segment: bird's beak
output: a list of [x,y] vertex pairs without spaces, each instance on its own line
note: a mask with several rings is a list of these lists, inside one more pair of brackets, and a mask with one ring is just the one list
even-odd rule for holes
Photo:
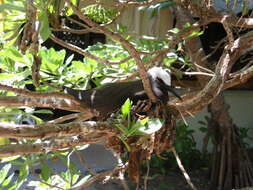
[[179,99],[182,101],[182,99],[179,94],[177,94],[174,88],[170,86],[167,86],[166,84],[166,90],[170,92],[174,95]]

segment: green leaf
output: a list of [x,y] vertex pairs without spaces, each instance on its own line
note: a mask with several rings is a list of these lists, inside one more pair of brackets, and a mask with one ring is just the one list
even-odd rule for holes
[[37,110],[33,111],[33,113],[37,113],[46,114],[52,114],[54,113],[50,110],[44,109],[40,109],[42,110]]
[[52,48],[48,49],[50,50],[44,49],[42,49],[39,53],[39,54],[42,58],[42,61],[41,70],[44,71],[55,74],[61,74],[63,73],[59,73],[58,68],[63,64],[65,55],[65,50],[57,51],[56,51]]
[[180,29],[176,28],[174,28],[168,31],[171,33],[176,34],[180,32]]
[[149,117],[147,117],[139,121],[141,125],[145,125],[149,120]]
[[190,35],[185,38],[187,39],[192,37],[196,37],[202,35],[204,32],[200,30],[197,30],[193,31]]
[[5,51],[0,51],[0,56],[8,57],[9,58],[16,62],[19,62],[24,64],[27,65],[26,61],[25,61],[24,57],[17,49],[13,47],[10,47],[4,50]]
[[199,124],[207,126],[206,125],[208,124],[203,121],[198,121]]
[[21,157],[19,156],[11,156],[13,157],[9,157],[1,158],[1,163],[8,162],[15,160]]
[[49,166],[46,162],[42,162],[41,173],[41,178],[45,181],[47,181],[49,178],[51,174],[51,170]]
[[115,124],[115,126],[125,135],[123,136],[127,136],[128,132],[128,128],[127,128],[121,124]]
[[203,133],[205,133],[209,130],[205,127],[200,127],[199,130]]
[[0,81],[4,80],[9,79],[16,76],[16,74],[4,73],[0,73]]
[[127,136],[135,135],[136,132],[142,127],[144,126],[140,124],[142,123],[139,122],[137,122],[133,124],[129,130]]
[[4,165],[0,171],[0,184],[2,184],[6,177],[11,167],[11,164],[8,164]]
[[22,182],[25,180],[26,180],[27,177],[29,173],[29,167],[27,163],[23,163],[20,167],[20,169],[19,167],[20,171],[19,176],[17,181]]
[[122,116],[123,120],[125,120],[128,114],[129,116],[131,108],[132,103],[130,99],[128,98],[122,106],[121,109]]
[[9,139],[8,138],[4,138],[0,137],[0,145],[5,145],[10,143]]
[[48,38],[51,34],[51,32],[48,19],[48,15],[47,15],[46,11],[45,11],[41,12],[41,13],[39,17],[40,22],[41,20],[40,34],[43,40],[44,41],[48,39]]
[[27,178],[27,177],[29,173],[29,167],[27,163],[22,163],[22,164],[19,169],[20,172],[18,177],[14,184],[10,187],[9,186],[8,190],[15,190],[19,188]]
[[71,188],[73,188],[77,187],[85,183],[91,176],[90,174],[88,175],[87,175],[80,180],[79,179],[78,183],[74,184],[76,185]]
[[5,179],[0,185],[0,189],[1,187],[5,187],[9,185],[10,183],[11,181],[12,183],[12,178],[14,177],[15,173],[13,173]]
[[139,131],[140,131],[146,134],[151,134],[159,130],[163,125],[163,124],[160,119],[149,119],[147,125],[145,126],[140,127]]
[[0,4],[0,11],[2,12],[8,10],[14,10],[18,11],[25,12],[25,7],[22,7],[10,4]]

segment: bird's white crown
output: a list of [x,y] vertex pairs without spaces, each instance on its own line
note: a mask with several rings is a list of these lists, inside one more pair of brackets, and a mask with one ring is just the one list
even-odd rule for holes
[[148,73],[152,78],[156,79],[154,78],[160,78],[166,85],[171,86],[171,77],[169,73],[167,72],[166,71],[166,70],[161,67],[152,67],[154,68],[150,68],[148,71]]

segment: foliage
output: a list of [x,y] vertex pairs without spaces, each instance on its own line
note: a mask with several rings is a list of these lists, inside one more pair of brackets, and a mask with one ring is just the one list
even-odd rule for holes
[[118,14],[118,13],[117,9],[109,8],[104,8],[103,6],[94,4],[92,5],[90,5],[82,9],[82,12],[88,16],[89,18],[98,23],[107,23],[113,20]]
[[[181,41],[174,50],[164,51],[168,53],[163,54],[162,50],[166,50],[172,40],[168,40],[156,41],[143,39],[127,34],[128,29],[117,24],[114,39],[112,35],[108,36],[108,40],[111,44],[102,44],[98,43],[83,50],[101,59],[112,61],[120,61],[132,56],[129,60],[122,64],[108,65],[103,64],[96,60],[85,57],[82,61],[73,61],[71,56],[65,59],[65,51],[56,51],[52,49],[40,48],[37,55],[42,59],[42,63],[39,69],[42,85],[36,87],[35,91],[58,91],[51,86],[63,86],[74,87],[80,89],[87,89],[107,83],[126,78],[137,70],[137,66],[133,58],[135,58],[133,53],[129,54],[126,50],[128,46],[133,46],[140,57],[142,64],[148,67],[157,64],[169,67],[176,62],[177,68],[184,67],[183,71],[187,71],[191,70],[190,57],[186,55],[184,48],[184,39],[203,34],[200,30],[192,30],[190,35],[183,36]],[[48,189],[52,189],[52,185],[57,186],[64,189],[68,189],[81,183],[89,179],[90,175],[84,175],[79,168],[77,168],[71,159],[75,150],[70,150],[66,152],[37,154],[10,158],[2,158],[0,162],[4,165],[0,171],[0,188],[17,189],[27,180],[28,175],[34,174],[33,170],[37,165],[41,166],[40,175],[35,183],[39,188]],[[22,54],[16,47],[24,32],[24,25],[28,23],[26,13],[27,1],[23,0],[18,1],[10,0],[6,0],[0,5],[1,17],[2,22],[0,28],[1,33],[0,52],[0,80],[1,84],[8,84],[9,86],[23,88],[33,84],[31,67],[35,64],[34,57],[29,51]],[[142,120],[136,120],[131,114],[131,101],[127,100],[120,110],[121,111],[117,117],[118,122],[116,126],[120,132],[118,136],[129,150],[132,148],[127,144],[127,139],[133,136],[144,136],[153,133],[161,128],[163,123],[159,118],[146,118]],[[196,148],[196,143],[193,137],[194,130],[189,129],[189,126],[180,123],[177,128],[177,138],[174,145],[185,166],[189,168],[206,166],[206,160]],[[50,18],[51,14],[69,16],[75,13],[69,6],[64,5],[62,14],[58,13],[60,1],[56,0],[47,1],[41,0],[33,1],[38,11],[36,17],[40,23],[39,37],[41,41],[45,41],[52,34],[50,26],[52,24]],[[99,4],[94,4],[82,9],[83,13],[94,21],[103,24],[101,28],[106,27],[107,34],[113,29],[109,24],[120,14],[115,8],[106,8]],[[0,107],[0,122],[21,123],[26,119],[30,119],[38,124],[43,122],[33,115],[39,111],[33,109],[29,109],[26,107],[20,107],[12,108]],[[168,160],[164,160],[153,156],[151,165],[157,168],[161,174],[165,174],[169,168],[176,167],[176,162],[170,153],[164,153],[160,156]],[[146,8],[152,11],[152,16],[156,15],[157,11],[176,4],[172,1],[166,1],[157,3]],[[53,160],[56,159],[64,164],[66,170],[56,173],[48,166],[48,160]],[[32,144],[41,143],[41,139],[36,140],[20,140],[16,144]],[[241,139],[249,138],[248,133],[249,129],[240,128]],[[0,138],[0,144],[4,145],[13,143],[11,139]],[[13,92],[0,92],[0,96],[13,96]],[[247,3],[243,3],[243,16],[248,12]],[[19,167],[19,172],[18,176],[13,174],[13,166]],[[181,32],[179,29],[175,28],[169,33],[178,34]],[[205,1],[195,1],[192,3],[200,3],[204,11],[205,6],[202,6]],[[192,27],[187,23],[181,30]],[[39,110],[40,113],[51,113],[47,110]],[[157,189],[165,189],[162,183]],[[77,4],[78,0],[71,0],[72,3]],[[232,1],[225,1],[229,7]],[[43,143],[51,141],[47,139],[43,139]],[[157,59],[151,63],[149,61],[156,57]],[[175,73],[178,77],[182,77],[182,74]],[[225,26],[229,20],[221,24]],[[208,7],[208,10],[216,11]],[[16,182],[12,182],[16,176]],[[191,3],[191,0],[184,3]],[[185,6],[190,8],[195,6]],[[129,42],[124,44],[124,40]],[[208,130],[201,128],[202,131]],[[48,83],[52,85],[45,85]]]
[[[56,186],[53,189],[63,188],[64,189],[68,189],[71,187],[77,186],[87,180],[92,176],[88,174],[85,176],[82,174],[80,168],[77,168],[75,163],[72,161],[73,157],[73,153],[78,150],[74,148],[74,150],[66,152],[62,152],[50,154],[47,153],[30,155],[19,157],[5,158],[0,161],[5,164],[0,171],[0,187],[1,189],[5,188],[11,190],[18,189],[26,181],[28,176],[34,176],[36,180],[30,182],[30,185],[35,186],[41,189],[52,189],[52,186]],[[53,165],[49,166],[49,162],[57,162],[63,164],[61,171],[56,172],[52,166]],[[17,173],[13,172],[13,167],[18,168]],[[41,169],[35,169],[39,165]]]
[[[237,127],[235,124],[234,128],[238,131],[239,137],[243,145],[247,148],[249,147],[248,141],[253,141],[253,138],[249,136],[251,135],[249,134],[252,129],[248,127]],[[199,121],[198,123],[203,126],[199,128],[199,130],[211,139],[212,146],[215,142],[214,136],[215,137],[214,131],[210,130],[208,125],[210,120],[210,117],[206,116],[204,117],[204,121]]]
[[244,127],[240,127],[238,128],[239,132],[239,136],[244,146],[248,148],[250,145],[246,142],[249,141],[253,142],[253,138],[251,137],[249,133],[251,132],[249,131],[253,129],[252,128]]
[[131,109],[132,103],[130,99],[127,99],[125,103],[122,105],[121,110],[121,114],[119,115],[120,121],[120,123],[116,124],[116,126],[121,132],[118,136],[122,141],[125,145],[128,151],[132,150],[131,149],[131,147],[127,144],[126,139],[131,136],[140,135],[146,135],[151,134],[157,131],[161,128],[163,124],[160,119],[156,118],[151,118],[147,117],[141,120],[139,120],[135,121],[135,120],[131,118]]
[[[208,164],[208,160],[209,158],[205,155],[201,154],[201,152],[197,149],[196,144],[196,143],[193,136],[194,132],[194,130],[189,128],[189,126],[184,124],[184,123],[179,122],[177,125],[176,132],[176,138],[174,146],[185,168],[195,169],[203,167],[206,167]],[[150,164],[154,170],[158,170],[158,172],[164,175],[168,172],[170,168],[177,168],[177,163],[172,153],[170,152],[165,152],[158,156],[153,156]],[[197,162],[195,161],[198,160]]]

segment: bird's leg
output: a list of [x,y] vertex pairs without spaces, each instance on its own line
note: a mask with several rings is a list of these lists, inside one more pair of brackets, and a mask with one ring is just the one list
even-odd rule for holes
[[141,100],[137,102],[137,103],[133,108],[133,112],[136,113],[146,112],[149,111],[152,106],[152,102],[149,100]]

